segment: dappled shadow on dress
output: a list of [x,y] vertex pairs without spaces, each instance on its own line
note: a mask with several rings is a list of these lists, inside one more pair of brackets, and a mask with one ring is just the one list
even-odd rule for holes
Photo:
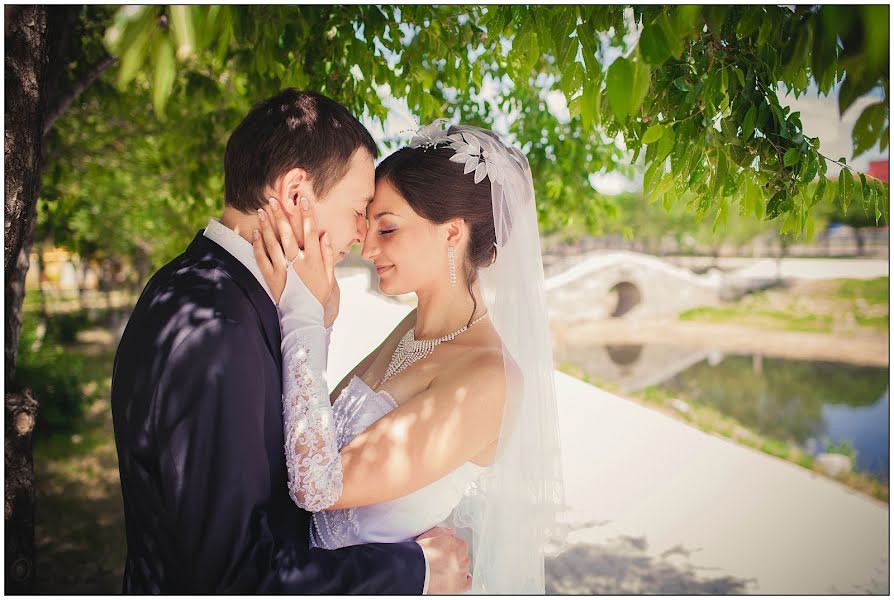
[[605,543],[568,545],[559,556],[546,559],[546,594],[555,594],[744,594],[750,580],[726,575],[711,577],[704,574],[705,568],[694,565],[689,561],[692,551],[678,546],[657,557],[647,554],[648,546],[645,538],[622,536]]

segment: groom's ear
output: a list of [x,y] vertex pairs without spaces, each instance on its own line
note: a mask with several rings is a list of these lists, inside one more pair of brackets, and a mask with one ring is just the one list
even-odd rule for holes
[[312,188],[308,175],[304,169],[296,167],[286,172],[280,179],[279,189],[276,191],[284,201],[288,201],[292,207],[297,205],[301,195],[313,199]]

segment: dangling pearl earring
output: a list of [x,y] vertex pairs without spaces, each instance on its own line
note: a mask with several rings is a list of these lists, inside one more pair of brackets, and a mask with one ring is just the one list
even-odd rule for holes
[[448,257],[449,273],[451,286],[456,286],[455,251],[454,247],[448,246]]

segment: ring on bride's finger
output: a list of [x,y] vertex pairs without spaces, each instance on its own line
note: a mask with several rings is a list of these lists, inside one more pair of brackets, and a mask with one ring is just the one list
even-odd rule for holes
[[286,262],[286,267],[287,269],[292,267],[293,263],[297,260],[303,258],[304,254],[302,250],[298,249],[296,256]]

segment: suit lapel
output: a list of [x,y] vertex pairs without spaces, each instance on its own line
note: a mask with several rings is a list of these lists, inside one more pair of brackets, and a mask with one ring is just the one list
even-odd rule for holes
[[250,300],[259,317],[266,342],[271,353],[275,360],[281,377],[282,371],[281,338],[279,319],[276,307],[266,292],[251,272],[237,259],[215,242],[204,236],[204,230],[200,230],[186,251],[189,255],[197,260],[210,261],[215,262],[218,268],[236,282]]

